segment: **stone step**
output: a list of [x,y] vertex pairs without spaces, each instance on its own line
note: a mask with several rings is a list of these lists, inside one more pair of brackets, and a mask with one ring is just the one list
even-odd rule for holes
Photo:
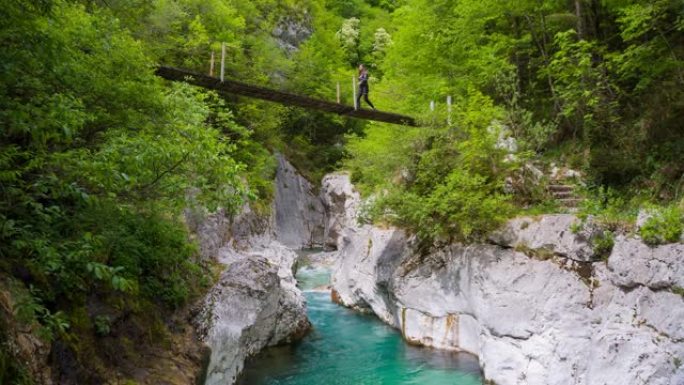
[[583,200],[584,199],[576,198],[565,198],[557,200],[559,201],[559,202],[562,206],[571,208],[578,207]]
[[574,189],[574,185],[566,185],[558,184],[548,185],[548,189],[553,192],[560,191],[573,191]]
[[552,191],[551,193],[554,198],[559,199],[575,198],[574,192],[570,190],[566,191]]

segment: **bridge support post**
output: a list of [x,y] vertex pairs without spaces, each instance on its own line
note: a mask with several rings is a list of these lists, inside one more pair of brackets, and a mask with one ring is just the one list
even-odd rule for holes
[[356,81],[356,77],[354,76],[352,77],[353,95],[354,109],[357,110],[358,110],[359,107],[357,103],[357,96]]
[[448,96],[447,97],[447,111],[448,115],[447,116],[447,125],[450,126],[451,126],[452,107],[452,96],[450,95]]
[[435,112],[435,101],[431,99],[430,104],[431,118],[431,122],[432,126],[435,126],[435,119],[436,121]]
[[220,74],[220,79],[222,83],[224,80],[225,62],[225,58],[226,50],[225,43],[222,43],[221,63]]
[[209,72],[209,76],[212,77],[214,76],[215,56],[213,50],[211,53],[210,66]]

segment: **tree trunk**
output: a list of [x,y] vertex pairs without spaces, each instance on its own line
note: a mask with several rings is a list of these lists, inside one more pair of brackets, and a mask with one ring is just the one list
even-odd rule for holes
[[578,37],[581,41],[585,39],[585,28],[584,24],[583,15],[582,0],[575,0],[575,12],[577,19],[577,33]]
[[[528,80],[523,61],[520,56],[519,49],[514,49],[514,58],[516,69],[517,74],[516,85],[516,90],[521,94],[523,90],[523,83]],[[520,21],[518,16],[513,16],[512,21],[514,32],[517,41],[520,41],[521,35]]]
[[602,40],[601,21],[602,12],[601,3],[599,0],[591,0],[591,21],[592,29],[591,34],[598,40]]
[[[539,14],[541,25],[541,36],[537,36],[535,29],[535,25],[530,15],[525,15],[525,19],[527,20],[529,27],[532,39],[537,45],[543,60],[544,66],[549,67],[550,59],[547,53],[547,49],[546,48],[548,44],[547,39],[545,14],[540,9]],[[551,75],[547,73],[546,77],[554,107],[554,112],[556,116],[560,113],[562,107],[555,90],[555,86]]]
[[[584,117],[586,104],[584,97],[581,97],[579,101],[579,106],[575,114],[575,127],[573,127],[573,140],[577,137],[579,132],[584,140],[587,136],[586,134]],[[577,35],[579,40],[585,40],[586,36],[585,26],[583,17],[584,16],[582,0],[575,0],[575,11],[577,19]],[[587,87],[587,82],[586,75],[582,75],[581,84],[581,89],[584,91]]]

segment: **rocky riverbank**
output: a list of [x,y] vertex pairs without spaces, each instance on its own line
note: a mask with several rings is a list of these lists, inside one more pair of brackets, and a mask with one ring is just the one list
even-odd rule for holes
[[684,313],[684,299],[681,294],[684,280],[684,244],[679,243],[652,248],[633,237],[619,236],[607,260],[596,260],[591,243],[593,229],[588,225],[578,229],[574,215],[558,215],[516,219],[491,238],[491,244],[465,246],[456,244],[423,253],[416,251],[411,239],[400,230],[355,224],[360,200],[345,174],[327,176],[322,193],[328,202],[337,202],[337,212],[345,213],[336,221],[346,224],[337,237],[338,255],[332,278],[333,299],[346,306],[374,313],[382,320],[399,329],[408,342],[437,348],[471,352],[479,357],[485,378],[497,384],[684,384],[684,329],[680,326]]
[[413,344],[471,353],[477,356],[486,379],[499,385],[528,384],[649,384],[678,385],[684,383],[684,331],[679,323],[684,316],[684,243],[650,247],[634,236],[618,236],[609,256],[599,257],[592,242],[601,232],[590,222],[582,223],[573,215],[554,215],[515,219],[490,237],[488,244],[442,246],[427,252],[417,250],[414,239],[398,229],[359,224],[360,197],[345,173],[326,175],[319,195],[284,159],[279,158],[273,216],[260,218],[246,209],[232,221],[221,215],[208,218],[198,228],[203,252],[227,266],[218,283],[211,291],[197,319],[198,329],[212,350],[207,384],[230,384],[239,375],[245,359],[268,346],[289,342],[301,337],[309,329],[305,302],[291,273],[297,257],[293,249],[315,245],[335,248],[331,298],[340,304],[377,315],[383,321],[400,330],[404,339]]
[[196,227],[201,249],[206,258],[214,259],[225,266],[217,284],[212,288],[196,318],[196,324],[202,339],[208,344],[212,351],[207,376],[206,384],[232,384],[238,378],[246,358],[257,353],[266,347],[291,342],[304,336],[311,326],[306,315],[306,303],[293,275],[297,255],[294,250],[321,243],[324,235],[325,210],[319,198],[313,193],[314,189],[284,158],[278,156],[279,163],[276,175],[276,195],[271,215],[267,217],[259,216],[245,206],[240,215],[231,219],[219,212],[199,222]]

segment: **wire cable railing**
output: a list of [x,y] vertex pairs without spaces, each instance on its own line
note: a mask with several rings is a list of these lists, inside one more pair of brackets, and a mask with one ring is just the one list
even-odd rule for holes
[[[327,109],[334,112],[343,111],[348,114],[344,108],[351,95],[353,111],[365,111],[357,104],[360,99],[357,76],[353,70],[343,71],[336,69],[330,69],[324,71],[315,66],[307,69],[305,65],[294,76],[284,72],[279,72],[273,77],[286,80],[290,87],[283,88],[283,82],[276,84],[270,81],[264,82],[266,86],[280,88],[279,92],[273,88],[271,92],[284,94],[291,92],[302,91],[296,84],[313,84],[317,81],[331,82],[329,91],[325,92],[326,87],[313,89],[318,96],[329,100],[334,94],[334,101],[318,100],[319,107],[329,103],[339,105],[336,107],[328,106]],[[435,124],[437,120],[445,120],[447,125],[452,125],[452,96],[448,95],[441,99],[445,100],[444,107],[437,107],[437,103],[434,99],[425,104],[421,109],[429,114],[428,123]],[[376,82],[376,78],[369,78],[371,93],[381,95],[384,100],[389,101],[395,106],[415,96],[398,91],[393,87],[385,88],[384,84]],[[211,51],[208,72],[209,77],[213,78],[216,72],[221,83],[226,82],[226,62],[227,48],[226,43],[221,43],[220,62],[217,63],[217,59],[213,50]],[[308,77],[301,75],[308,73],[321,75]],[[314,99],[310,99],[307,105],[315,105]],[[442,118],[442,111],[446,112],[446,116]],[[261,96],[266,91],[258,91]],[[289,94],[290,99],[297,95]],[[391,115],[399,115],[387,113]]]

